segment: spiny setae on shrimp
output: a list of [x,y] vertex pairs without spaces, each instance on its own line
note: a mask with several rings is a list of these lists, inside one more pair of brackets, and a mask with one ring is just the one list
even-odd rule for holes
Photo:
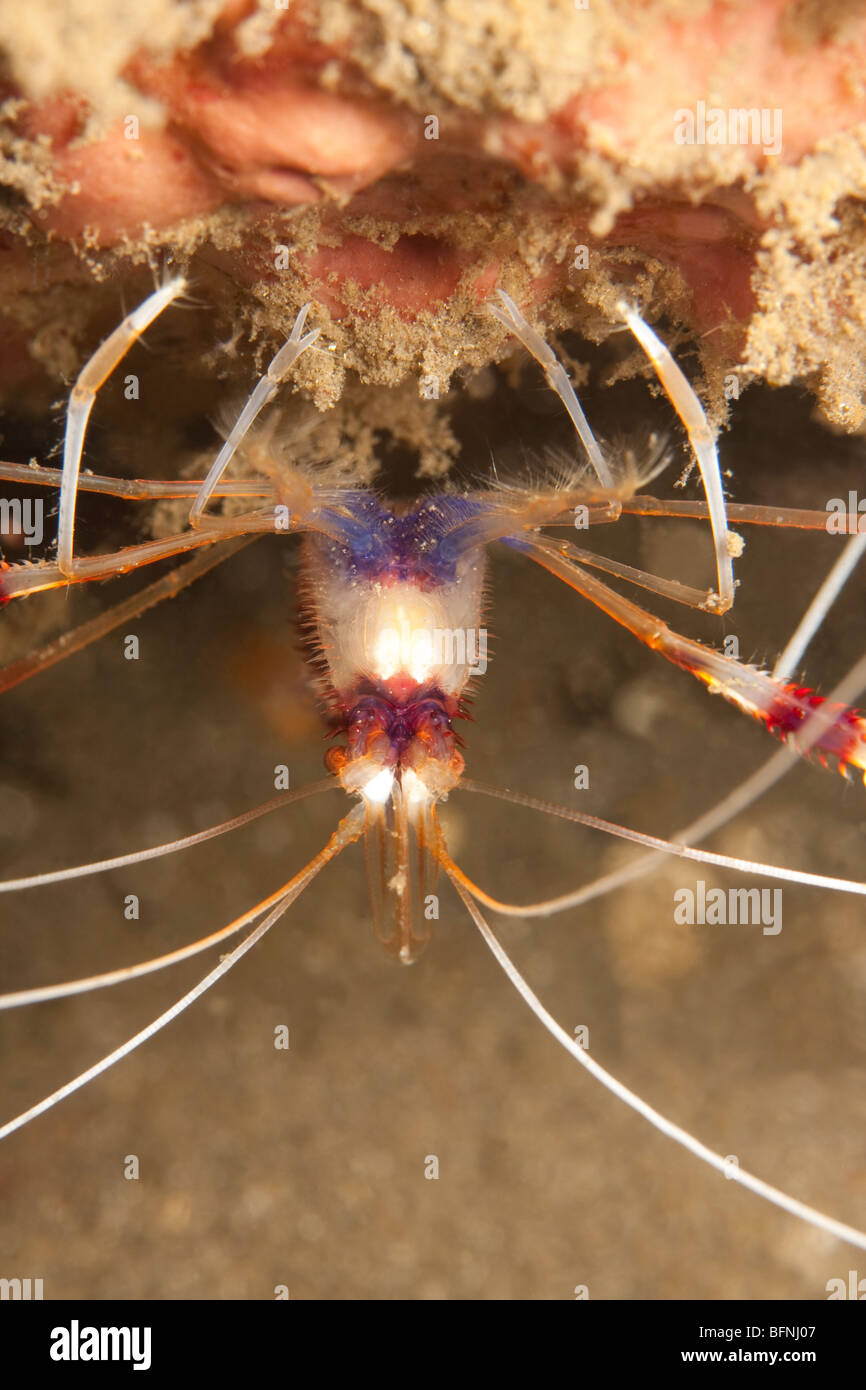
[[[866,543],[857,526],[771,674],[681,635],[597,577],[593,570],[694,608],[723,615],[734,602],[733,560],[741,544],[728,522],[826,530],[827,514],[725,503],[714,438],[696,395],[658,337],[625,300],[617,310],[649,358],[688,433],[700,470],[707,502],[661,501],[638,492],[649,479],[621,469],[598,445],[556,354],[502,291],[489,310],[535,357],[574,423],[586,459],[542,485],[491,485],[432,494],[413,505],[388,506],[371,489],[341,484],[326,470],[281,469],[278,476],[226,477],[228,466],[297,359],[314,345],[320,330],[304,331],[310,305],[300,311],[291,334],[251,394],[203,481],[127,481],[80,473],[85,430],[97,392],[137,338],[185,289],[178,277],[155,291],[112,333],[83,368],[69,399],[62,470],[3,463],[0,478],[60,490],[55,562],[3,565],[0,589],[4,601],[111,576],[190,551],[198,552],[136,595],[0,671],[0,691],[9,689],[168,598],[262,533],[302,533],[303,615],[323,698],[336,740],[326,756],[328,778],[183,839],[108,860],[0,883],[0,891],[19,891],[153,859],[215,837],[295,800],[340,786],[356,801],[322,850],[278,890],[211,936],[155,959],[97,976],[0,996],[3,1008],[54,999],[129,980],[202,952],[258,921],[254,929],[170,1010],[77,1077],[0,1128],[0,1138],[22,1127],[138,1047],[219,980],[267,932],[329,861],[364,836],[375,930],[386,948],[405,964],[416,958],[431,929],[424,910],[434,873],[443,868],[500,966],[552,1036],[614,1094],[699,1158],[788,1212],[866,1249],[866,1234],[801,1203],[709,1149],[612,1077],[549,1014],[493,935],[481,907],[517,917],[545,916],[589,900],[651,871],[667,855],[827,890],[864,895],[866,884],[714,854],[695,846],[782,777],[798,752],[846,770],[866,770],[866,721],[847,705],[866,683],[866,657],[827,701],[788,680]],[[467,780],[457,731],[473,676],[487,659],[483,614],[486,548],[498,542],[549,571],[653,649],[760,722],[789,746],[673,843],[523,795]],[[500,798],[640,844],[650,852],[618,871],[556,899],[518,906],[495,900],[469,879],[449,856],[436,807],[454,788]],[[584,528],[629,514],[710,520],[715,552],[716,584],[704,591],[627,566],[546,534],[549,527]],[[74,547],[76,500],[82,490],[136,500],[191,499],[188,526],[179,533],[102,555],[80,556]],[[253,509],[224,515],[211,505],[222,499],[249,499]]]

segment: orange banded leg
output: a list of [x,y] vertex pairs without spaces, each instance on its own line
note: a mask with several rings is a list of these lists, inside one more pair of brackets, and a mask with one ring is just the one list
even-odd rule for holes
[[318,327],[303,335],[303,329],[311,304],[307,303],[299,311],[290,336],[272,360],[249,397],[224,444],[196,495],[189,514],[190,525],[196,528],[200,527],[209,501],[234,455],[261,411],[274,398],[279,386],[302,353],[316,341],[321,331]]
[[113,552],[75,560],[71,574],[64,571],[59,563],[46,562],[0,566],[0,605],[10,599],[75,584],[112,578],[151,563],[232,538],[272,533],[277,529],[273,508],[262,512],[227,518],[213,518],[206,529],[177,533],[162,539],[151,540]]
[[0,693],[14,688],[33,676],[90,645],[118,627],[154,607],[165,599],[174,597],[190,584],[249,544],[255,537],[243,537],[219,544],[218,549],[206,549],[124,601],[114,605],[96,617],[62,634],[51,642],[0,668]]
[[827,706],[823,698],[806,688],[774,678],[770,674],[674,632],[666,623],[622,596],[567,558],[567,553],[556,553],[556,543],[549,545],[527,540],[514,540],[509,543],[548,570],[665,658],[700,679],[709,689],[754,718],[785,742],[792,740],[807,719],[825,705],[826,726],[811,745],[821,762],[834,759],[843,773],[850,766],[866,773],[866,718],[845,706]]
[[57,564],[62,573],[72,578],[74,574],[73,545],[76,502],[85,433],[96,394],[134,343],[163,310],[183,293],[186,280],[177,276],[155,291],[114,330],[85,364],[70,394],[67,409],[57,541]]

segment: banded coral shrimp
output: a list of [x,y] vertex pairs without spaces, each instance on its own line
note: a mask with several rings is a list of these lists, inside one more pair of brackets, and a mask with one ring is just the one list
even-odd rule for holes
[[[239,1003],[251,1005],[245,1015],[201,1003],[202,1031],[189,1033],[190,1012],[155,1041],[10,1140],[23,1149],[33,1175],[15,1167],[9,1181],[17,1192],[30,1181],[44,1207],[35,1217],[30,1255],[65,1283],[65,1291],[270,1296],[275,1286],[289,1285],[295,1295],[570,1293],[573,1286],[589,1284],[592,1294],[743,1292],[739,1250],[726,1250],[731,1204],[774,1234],[768,1237],[775,1258],[753,1277],[777,1281],[763,1292],[785,1292],[789,1286],[821,1296],[826,1279],[838,1272],[841,1245],[773,1211],[717,1173],[706,1174],[625,1111],[606,1130],[603,1118],[612,1102],[581,1091],[579,1123],[572,1098],[574,1060],[553,1058],[548,1041],[523,1055],[531,1023],[502,1010],[501,1000],[491,1012],[485,1001],[502,986],[491,962],[466,991],[463,976],[466,933],[456,932],[457,903],[443,913],[425,972],[392,972],[383,986],[377,957],[355,970],[365,909],[357,878],[323,874],[297,902],[278,976],[271,964]],[[792,919],[801,900],[803,920],[813,924],[815,888],[786,889],[786,925],[779,937],[760,937],[752,929],[737,928],[737,938],[716,938],[709,947],[674,927],[671,886],[695,882],[699,866],[666,872],[664,890],[646,915],[627,905],[626,915],[656,918],[657,931],[651,947],[624,932],[619,910],[608,918],[607,958],[597,939],[599,921],[582,932],[576,950],[574,921],[559,924],[554,918],[517,937],[529,963],[526,971],[563,1005],[553,1011],[590,1030],[589,1053],[605,1060],[597,1039],[614,1030],[631,1078],[640,1077],[642,1093],[658,1094],[654,1061],[630,1052],[646,1010],[679,1007],[677,1018],[701,1035],[702,1087],[710,1070],[729,1067],[735,1095],[713,1086],[711,1110],[701,1112],[725,1139],[736,1123],[736,1095],[743,1092],[743,1054],[727,1035],[732,1011],[736,1028],[749,1031],[753,1011],[741,1006],[743,992],[768,1007],[761,987],[780,978],[789,994],[792,972],[803,1000],[809,997],[815,980],[799,978],[796,938],[792,957],[787,944],[798,928]],[[129,736],[149,711],[165,670],[135,693],[126,689],[122,734],[113,742],[106,713],[85,695],[99,669],[98,656],[76,689],[77,742],[84,743],[87,720],[100,749],[99,777],[117,816],[136,801],[139,807],[157,767],[161,776],[178,760],[195,780],[190,817],[228,783],[249,788],[248,804],[258,799],[278,757],[262,751],[261,730],[232,748],[220,732],[225,720],[203,700],[200,668],[194,686],[174,684],[158,739],[136,744]],[[129,960],[170,947],[140,948],[168,903],[186,902],[197,923],[225,921],[252,901],[248,886],[274,874],[274,857],[308,833],[313,840],[306,854],[297,846],[298,866],[325,842],[336,818],[332,795],[305,802],[288,837],[291,808],[261,823],[268,833],[231,854],[223,840],[187,852],[198,856],[200,879],[187,882],[187,870],[171,870],[180,859],[155,860],[147,872],[165,875],[151,926],[126,937]],[[491,673],[502,665],[511,696],[509,714],[518,712],[535,736],[518,742],[500,725],[487,761],[496,771],[485,780],[525,787],[544,748],[550,760],[546,765],[543,792],[559,781],[573,787],[571,748],[564,760],[561,749],[550,748],[555,697],[544,707],[532,681],[532,706],[522,666],[545,667],[530,616],[544,605],[548,631],[571,632],[575,601],[560,605],[550,595],[552,579],[539,571],[543,591],[527,585],[526,605],[511,631],[511,657],[504,636],[508,619],[495,618],[500,636]],[[739,1145],[718,1143],[722,1155],[734,1153],[743,1166],[773,1173],[770,1159],[749,1162],[745,1149],[768,1121],[805,1146],[801,1163],[782,1146],[787,1173],[815,1186],[823,1208],[838,1214],[841,1173],[845,1190],[856,1194],[856,1127],[849,1126],[860,1092],[855,1066],[829,1146],[816,1144],[814,1115],[821,1106],[796,1046],[799,1067],[786,1073],[787,1096],[781,1120],[762,1106],[786,1095],[772,1062],[768,1085],[754,1097]],[[43,1094],[92,1060],[98,1034],[100,1052],[128,1034],[133,1012],[140,1026],[182,994],[167,972],[122,988],[136,989],[137,1001],[121,1021],[101,1006],[120,991],[70,999],[11,1016],[12,1048],[33,1045],[33,1029],[16,1021],[53,1011],[55,1022],[45,1034],[55,1055],[35,1076]],[[131,889],[127,870],[112,880],[78,880],[39,891],[90,927],[88,906],[95,901],[104,911],[105,933],[89,943],[105,970],[105,956],[116,942],[124,903],[133,890],[147,907],[140,864]],[[594,834],[544,821],[544,834],[534,844],[541,876],[553,891],[575,888],[576,868],[598,863]],[[525,821],[532,818],[514,808],[494,805],[496,879],[485,878],[483,858],[473,849],[470,871],[498,896],[526,901],[525,880],[508,878],[510,856],[525,853]],[[629,808],[633,743],[624,756],[612,746],[613,724],[591,741],[580,736],[582,759],[617,785],[612,804]],[[63,679],[45,725],[50,740],[39,752],[43,770],[64,752],[72,755],[62,709],[69,704],[69,673],[83,655],[40,678]],[[536,1226],[528,1243],[520,1232],[536,1221],[536,1205],[551,1201],[561,1229],[553,1234],[553,1251],[525,1277],[526,1251],[539,1239]],[[821,1010],[833,1051],[856,1036],[842,1007],[850,1009],[853,952],[834,1004]],[[455,858],[469,858],[476,798],[451,801],[445,827]],[[616,1201],[597,1224],[597,1196],[608,1154],[623,1145],[628,1154],[629,1179],[617,1183]],[[688,789],[688,760],[706,756],[701,716],[696,736],[664,791],[689,812],[669,828],[687,823],[709,800],[672,797],[672,787],[682,781]],[[678,983],[694,965],[694,955],[709,949],[713,967],[683,1009]],[[199,621],[180,629],[175,652],[194,651],[198,663],[207,653],[207,625]],[[477,718],[469,737],[468,755],[482,772],[484,754],[474,761],[485,703],[493,698],[485,681],[478,681]],[[126,1241],[151,1227],[154,1262],[145,1274]],[[623,721],[647,719],[647,701],[639,690],[620,705],[620,741]],[[658,1233],[678,1227],[677,1256],[672,1266],[657,1257]],[[77,1226],[77,1250],[61,1252],[51,1230],[54,1221]],[[66,979],[87,972],[69,959],[68,926],[55,948]],[[231,565],[253,567],[232,583],[242,596],[244,586],[261,585],[252,551]],[[481,519],[500,509],[525,505],[525,497],[507,490],[490,493],[494,504]],[[316,755],[293,760],[293,786],[314,778]],[[538,1116],[555,1119],[556,1144],[537,1149]],[[184,695],[194,689],[196,733],[176,717]],[[710,1228],[723,1255],[722,1283],[713,1279],[712,1243],[703,1243]],[[850,948],[852,920],[833,898],[841,939]],[[221,589],[209,621],[225,623],[230,589]],[[97,689],[116,679],[117,649],[96,678]],[[809,792],[825,808],[831,794],[810,791],[819,774],[798,767],[788,778],[810,775]],[[642,971],[651,980],[649,999],[637,988],[638,1005],[627,993]],[[74,774],[93,785],[94,760],[85,753]],[[708,1028],[705,1015],[716,991],[727,1006]],[[598,482],[581,481],[581,500],[598,506]],[[148,1066],[148,1056],[179,1032],[163,1063]],[[88,1212],[101,1236],[90,1243],[78,1221]],[[796,1003],[784,999],[785,1018],[796,1020],[795,1037],[803,1030]],[[539,350],[530,330],[507,304],[512,323]],[[507,1058],[513,1083],[499,1089],[495,1079]],[[13,940],[19,943],[33,907],[23,907]],[[201,962],[180,966],[190,984],[203,973]],[[291,1046],[275,1049],[275,1029],[288,1028]],[[773,841],[776,862],[783,860],[785,825]],[[359,1073],[369,1065],[370,1087],[357,1097]],[[587,962],[594,962],[596,992],[583,981]],[[429,968],[444,988],[433,990],[410,982],[430,979]],[[352,958],[355,990],[346,989],[345,959]],[[566,1215],[575,1203],[581,1211],[577,1235]],[[616,903],[640,903],[642,884]],[[170,1111],[171,1128],[159,1133],[158,1114]],[[53,841],[43,822],[35,850]],[[377,1012],[357,1009],[361,1000],[376,997]],[[219,1093],[228,1123],[214,1113],[213,1099]],[[665,1074],[683,1085],[668,1053]],[[233,972],[235,999],[247,965]],[[433,1032],[425,1031],[428,1008],[435,1007]],[[582,635],[577,656],[584,660],[590,640]],[[760,759],[758,739],[743,767]],[[138,1181],[130,1180],[129,1159],[138,1160]],[[176,782],[171,783],[174,826],[177,826]],[[83,840],[89,846],[100,843],[91,827]],[[231,1243],[235,1256],[228,1263],[219,1256]],[[16,1098],[22,1090],[18,1076],[9,1077]],[[738,739],[743,719],[726,725]],[[684,521],[653,522],[680,531]],[[727,955],[729,975],[714,967]],[[105,830],[104,802],[95,826]],[[444,1211],[438,1193],[451,1191]],[[680,1034],[673,1053],[683,1060]],[[201,1168],[209,1174],[202,1198]],[[435,1158],[439,1175],[427,1179]],[[592,632],[592,621],[581,622],[584,633]],[[239,877],[234,857],[245,860]],[[722,764],[735,759],[728,746]]]

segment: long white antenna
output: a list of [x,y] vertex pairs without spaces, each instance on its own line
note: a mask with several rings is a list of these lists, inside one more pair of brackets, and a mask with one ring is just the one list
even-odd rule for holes
[[827,1215],[797,1200],[713,1151],[683,1128],[661,1114],[596,1062],[561,1026],[545,1008],[505,951],[471,897],[450,871],[450,877],[491,952],[515,988],[545,1028],[595,1079],[658,1130],[728,1178],[739,1183],[757,1195],[813,1226],[862,1249],[866,1249],[866,1233]]

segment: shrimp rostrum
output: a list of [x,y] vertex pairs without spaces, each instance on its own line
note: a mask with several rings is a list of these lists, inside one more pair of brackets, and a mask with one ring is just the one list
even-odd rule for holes
[[[715,1152],[614,1078],[552,1017],[493,934],[483,909],[522,919],[548,916],[634,881],[673,856],[766,879],[863,896],[866,884],[702,850],[701,842],[763,793],[801,755],[844,772],[866,770],[866,721],[851,706],[866,682],[866,657],[826,700],[789,678],[854,566],[866,540],[855,524],[839,531],[850,536],[772,672],[681,634],[613,586],[609,579],[708,614],[725,614],[735,599],[734,561],[742,544],[731,524],[826,530],[826,513],[727,503],[713,435],[698,398],[660,339],[625,299],[617,311],[646,354],[690,438],[706,501],[663,501],[642,492],[651,475],[623,471],[592,433],[567,374],[549,345],[503,291],[489,309],[536,359],[575,425],[581,458],[544,479],[440,490],[411,503],[390,506],[370,487],[348,486],[326,470],[287,467],[247,479],[227,474],[252,427],[319,330],[306,328],[309,304],[250,396],[205,477],[197,481],[127,481],[82,472],[85,429],[98,390],[134,342],[185,290],[179,277],[159,288],[106,340],[82,370],[69,399],[62,469],[0,464],[0,478],[60,490],[55,560],[2,566],[0,596],[6,602],[50,589],[110,578],[177,555],[184,561],[124,602],[2,669],[0,690],[10,689],[156,605],[263,534],[301,535],[301,620],[333,742],[326,755],[327,778],[187,837],[107,860],[0,882],[2,892],[23,891],[175,853],[314,793],[341,786],[354,802],[322,849],[275,892],[202,940],[124,969],[2,995],[4,1009],[105,987],[172,965],[252,928],[187,995],[115,1050],[1,1127],[0,1138],[19,1129],[131,1052],[212,987],[278,921],[323,867],[352,843],[364,839],[375,935],[398,961],[410,964],[426,945],[435,915],[426,911],[437,876],[443,870],[509,980],[553,1037],[616,1096],[693,1155],[789,1213],[866,1249],[866,1234],[807,1205]],[[670,841],[520,793],[484,785],[465,776],[462,728],[474,679],[486,669],[486,555],[493,546],[505,547],[563,582],[657,653],[775,734],[785,746],[741,787]],[[455,790],[499,798],[634,843],[646,851],[618,870],[557,898],[526,904],[502,903],[472,881],[450,855],[437,808]],[[635,568],[561,538],[630,514],[710,523],[716,574],[703,590]],[[106,554],[80,555],[75,546],[76,500],[85,491],[144,501],[189,499],[189,522],[181,531]]]

